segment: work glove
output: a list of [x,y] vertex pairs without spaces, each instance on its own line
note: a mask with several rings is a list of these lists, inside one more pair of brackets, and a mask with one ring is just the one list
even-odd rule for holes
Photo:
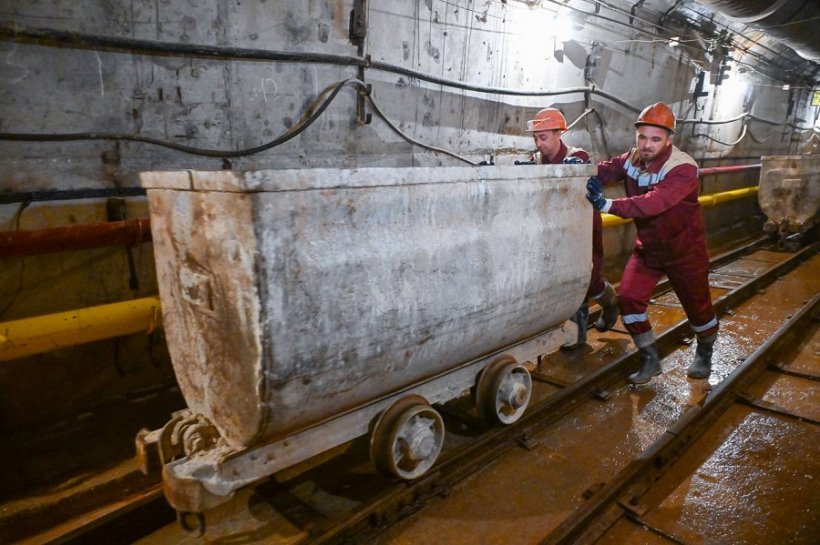
[[589,178],[586,186],[589,193],[594,193],[603,194],[603,187],[600,181],[595,175]]
[[603,196],[603,189],[601,183],[595,176],[589,178],[587,185],[587,189],[588,191],[586,195],[587,200],[598,210],[602,210],[606,204],[606,200]]

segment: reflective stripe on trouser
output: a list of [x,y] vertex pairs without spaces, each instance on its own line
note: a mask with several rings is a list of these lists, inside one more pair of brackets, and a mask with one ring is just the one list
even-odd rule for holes
[[699,339],[705,339],[717,333],[718,325],[710,295],[708,281],[708,261],[694,260],[687,262],[679,262],[665,270],[647,268],[641,258],[633,254],[626,265],[618,291],[620,309],[624,326],[633,337],[652,330],[646,310],[654,288],[665,272],[681,303],[691,326]]
[[604,253],[603,248],[602,237],[603,229],[601,213],[592,207],[593,213],[592,244],[592,267],[589,286],[587,294],[587,298],[591,298],[602,294],[606,287],[605,281],[602,274],[602,266]]

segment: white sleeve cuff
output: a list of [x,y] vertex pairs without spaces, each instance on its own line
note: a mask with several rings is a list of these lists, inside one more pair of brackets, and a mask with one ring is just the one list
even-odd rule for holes
[[608,213],[611,207],[612,203],[612,199],[605,199],[606,203],[605,204],[601,210],[601,212],[606,213]]

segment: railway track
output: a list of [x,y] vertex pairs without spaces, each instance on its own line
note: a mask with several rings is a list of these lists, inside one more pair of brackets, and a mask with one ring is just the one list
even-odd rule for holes
[[[54,538],[53,542],[104,542],[189,543],[229,541],[312,544],[327,543],[592,543],[626,527],[649,528],[659,543],[698,543],[679,524],[667,530],[653,518],[658,486],[671,487],[668,469],[684,458],[688,447],[705,437],[731,406],[741,403],[774,414],[777,410],[750,377],[772,361],[772,355],[760,356],[758,352],[783,354],[783,340],[798,334],[790,331],[816,332],[816,299],[803,306],[818,290],[820,269],[816,245],[788,254],[767,249],[759,242],[713,259],[711,280],[716,310],[723,315],[722,337],[718,344],[715,371],[710,381],[688,381],[681,376],[693,349],[688,344],[691,333],[674,296],[660,289],[651,308],[666,372],[643,387],[627,386],[623,379],[639,362],[624,330],[597,334],[592,330],[587,348],[544,356],[530,366],[535,385],[529,410],[513,426],[486,428],[474,410],[468,396],[441,408],[446,424],[445,450],[433,470],[409,484],[377,476],[367,458],[368,444],[360,439],[293,469],[283,471],[254,488],[238,492],[234,500],[202,518],[187,517],[182,521],[194,531],[185,533],[177,523],[167,524],[169,512],[159,491],[150,492],[125,510],[114,510],[90,524]],[[767,297],[776,297],[783,315],[765,316],[769,329],[734,331],[732,324],[742,316],[741,308],[751,308]],[[792,371],[781,358],[778,372],[814,385],[819,371]],[[471,525],[443,523],[444,515],[475,519]],[[796,417],[816,435],[816,416]],[[576,442],[600,441],[600,456],[591,446]],[[580,465],[576,458],[586,445],[586,458]],[[637,414],[655,414],[651,419],[633,418]],[[154,526],[162,527],[140,540]],[[625,411],[633,422],[623,422]],[[817,485],[810,491],[817,498]]]
[[[741,425],[750,426],[749,421],[772,415],[767,425],[785,436],[804,431],[816,440],[804,446],[817,452],[816,441],[820,424],[817,407],[798,405],[793,407],[768,401],[770,395],[779,395],[774,388],[782,378],[767,376],[773,374],[795,379],[789,386],[791,395],[810,397],[817,392],[816,383],[820,378],[817,356],[817,324],[820,319],[820,293],[809,301],[771,337],[739,365],[700,402],[688,408],[674,425],[589,499],[586,503],[542,541],[543,545],[573,543],[620,542],[626,530],[612,528],[623,520],[674,543],[698,543],[705,527],[694,531],[657,515],[665,500],[686,480],[691,487],[692,467],[673,473],[676,466],[695,465],[700,468],[706,460],[720,455],[727,443],[713,436],[742,433]],[[723,528],[711,541],[726,543],[768,542],[777,536],[743,536],[742,528]],[[815,512],[812,528],[800,528],[799,515],[790,522],[797,527],[788,542],[808,542],[817,536],[817,520]],[[794,465],[805,468],[807,478],[816,473],[816,462]],[[788,491],[781,489],[779,494],[767,499],[788,501]],[[754,461],[742,458],[742,463],[754,466]],[[732,490],[731,495],[743,495],[743,490]],[[733,417],[732,412],[743,413],[741,418]],[[723,483],[728,489],[734,486],[729,483]]]

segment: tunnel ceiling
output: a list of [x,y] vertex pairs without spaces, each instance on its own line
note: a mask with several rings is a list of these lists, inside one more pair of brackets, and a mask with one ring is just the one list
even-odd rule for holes
[[816,63],[820,61],[820,35],[813,29],[820,20],[820,10],[815,0],[782,0],[775,2],[764,0],[698,0],[704,6],[712,6],[718,11],[735,22],[763,31],[780,40],[804,58]]
[[670,23],[675,22],[709,35],[716,36],[726,44],[731,44],[728,49],[735,60],[742,58],[745,63],[761,72],[787,82],[817,84],[820,73],[820,34],[815,30],[820,21],[820,11],[815,0],[779,0],[774,2],[767,0],[678,0],[665,15]]

